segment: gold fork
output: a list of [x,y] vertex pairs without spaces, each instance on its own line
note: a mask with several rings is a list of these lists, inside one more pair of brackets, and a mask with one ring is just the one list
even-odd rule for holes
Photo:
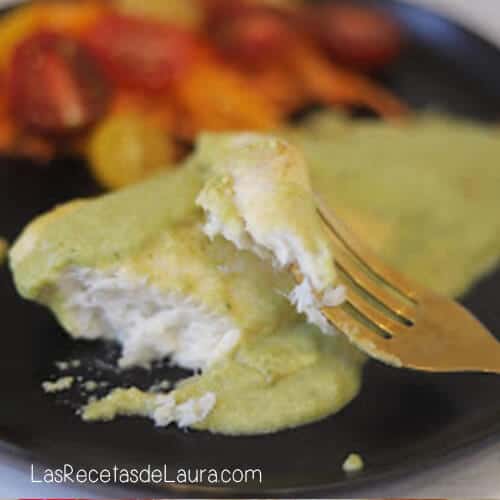
[[376,359],[395,366],[435,372],[487,372],[500,374],[500,343],[475,317],[459,304],[416,283],[386,264],[355,237],[319,198],[317,204],[319,213],[330,234],[335,258],[341,281],[347,288],[347,300],[341,307],[325,308],[321,311],[328,320],[362,350]]

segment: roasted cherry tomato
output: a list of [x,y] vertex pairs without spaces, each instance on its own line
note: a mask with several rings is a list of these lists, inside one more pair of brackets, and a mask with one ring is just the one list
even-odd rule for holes
[[69,133],[81,130],[95,122],[105,113],[109,98],[109,89],[105,78],[98,64],[82,44],[76,40],[54,32],[40,32],[28,38],[15,49],[9,69],[8,86],[10,109],[17,121],[24,126],[41,133],[56,134]]
[[249,10],[243,15],[238,15],[221,22],[215,30],[215,38],[219,47],[228,55],[246,63],[263,63],[271,61],[283,54],[294,35],[294,31],[285,15],[273,9],[257,7]]
[[178,152],[176,146],[168,134],[163,131],[154,123],[150,123],[147,116],[139,113],[129,112],[112,115],[106,119],[92,132],[89,145],[89,151],[90,167],[96,178],[104,187],[115,189],[135,183],[152,175],[163,169],[171,168],[176,158]]
[[399,55],[403,44],[403,37],[401,28],[395,20],[387,14],[374,8],[341,3],[333,3],[323,6],[313,7],[309,17],[311,34],[319,39],[322,44],[331,54],[338,61],[363,70],[374,70],[389,64]]
[[112,78],[122,85],[130,87],[153,91],[160,91],[168,87],[171,82],[181,76],[186,68],[195,60],[198,53],[199,44],[195,35],[178,27],[136,17],[116,14],[112,14],[102,18],[86,36],[86,40]]

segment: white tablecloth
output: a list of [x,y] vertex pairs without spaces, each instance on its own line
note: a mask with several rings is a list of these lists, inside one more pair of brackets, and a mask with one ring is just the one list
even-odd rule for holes
[[[346,492],[345,497],[400,497],[467,498],[500,499],[500,439],[471,449],[464,457],[459,458],[451,457],[440,465],[431,469],[397,481],[358,491]],[[0,449],[0,498],[26,497],[31,498],[41,497],[64,498],[87,497],[91,498],[130,497],[132,492],[121,490],[80,488],[67,486],[63,487],[35,484],[30,483],[30,464],[8,451]],[[500,0],[406,0],[432,7],[457,19],[485,36],[500,46]],[[0,0],[0,5],[9,3],[9,0]]]

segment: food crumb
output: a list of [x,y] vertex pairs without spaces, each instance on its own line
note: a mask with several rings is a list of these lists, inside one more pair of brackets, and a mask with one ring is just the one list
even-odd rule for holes
[[157,383],[156,383],[149,388],[149,392],[161,392],[166,391],[170,389],[171,385],[170,381],[166,380],[164,380]]
[[193,398],[178,404],[172,394],[154,394],[150,392],[145,392],[135,387],[129,388],[117,388],[101,399],[90,398],[87,405],[82,408],[79,413],[84,421],[97,421],[108,422],[119,416],[127,416],[132,417],[136,416],[150,418],[154,421],[156,426],[161,427],[167,426],[172,423],[176,423],[181,428],[189,427],[204,420],[213,409],[216,401],[215,393],[207,393],[198,398]]
[[84,421],[110,421],[114,419],[118,416],[140,416],[147,417],[155,407],[155,403],[157,396],[144,392],[135,387],[128,388],[116,388],[103,398],[98,400],[94,395],[88,400],[88,404],[82,408],[82,417]]
[[86,381],[82,384],[83,388],[86,392],[92,392],[98,389],[99,385],[96,381],[92,380],[87,380],[89,381]]
[[346,473],[350,473],[362,471],[364,467],[364,463],[362,458],[359,454],[351,453],[344,462],[342,468]]
[[8,243],[6,239],[0,237],[0,264],[1,266],[6,258],[8,250]]
[[63,371],[65,371],[71,368],[79,368],[81,365],[81,361],[77,359],[73,359],[75,360],[63,361],[58,361],[54,362],[54,364],[58,370]]
[[53,382],[49,381],[42,382],[42,386],[43,390],[47,393],[54,393],[63,391],[71,388],[74,382],[74,377],[70,376],[66,376],[68,377],[63,377]]

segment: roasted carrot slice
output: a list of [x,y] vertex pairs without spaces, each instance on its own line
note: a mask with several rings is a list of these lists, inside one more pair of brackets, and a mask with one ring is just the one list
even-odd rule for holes
[[301,83],[287,65],[275,64],[267,67],[263,67],[256,70],[245,71],[242,67],[243,72],[254,90],[264,96],[272,102],[276,108],[280,116],[284,119],[295,111],[304,107],[308,104],[309,98]]
[[251,83],[239,73],[221,63],[214,61],[207,61],[194,66],[186,76],[173,90],[179,107],[183,115],[180,125],[184,128],[182,136],[192,137],[201,130],[219,131],[224,130],[267,130],[275,128],[280,124],[280,116],[277,109],[270,100],[252,88]]
[[106,6],[106,2],[90,0],[68,2],[63,0],[55,1],[43,5],[41,9],[43,26],[44,28],[62,32],[69,34],[79,35],[87,30],[97,22],[110,9]]
[[290,49],[288,61],[294,65],[297,74],[311,98],[329,105],[366,106],[386,118],[397,118],[409,114],[409,109],[402,101],[389,91],[373,82],[367,77],[336,64],[332,62],[313,46],[305,42],[296,42]]

